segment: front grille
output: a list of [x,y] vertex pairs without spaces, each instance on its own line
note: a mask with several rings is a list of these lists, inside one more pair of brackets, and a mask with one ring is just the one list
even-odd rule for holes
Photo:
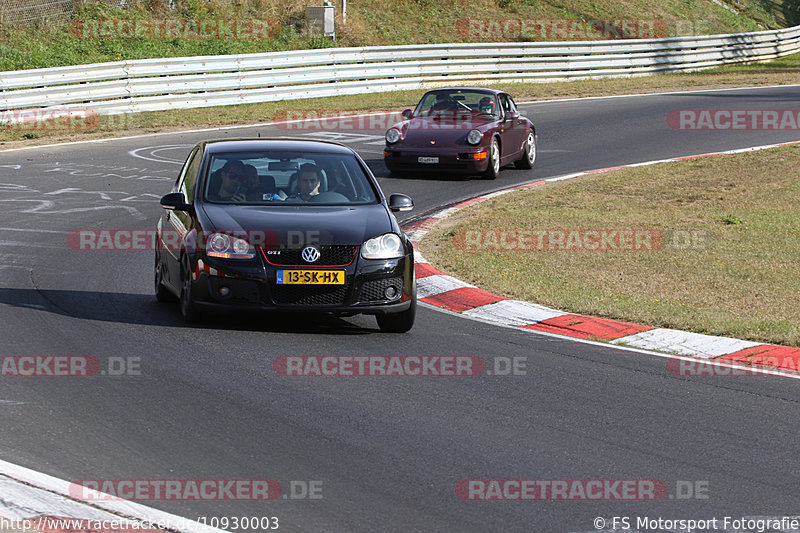
[[[363,283],[360,291],[359,298],[360,302],[390,301],[399,299],[402,293],[403,280],[400,276],[393,278],[389,278],[367,281]],[[392,286],[398,291],[396,297],[391,300],[387,300],[384,292],[386,288]]]
[[343,305],[347,293],[348,285],[327,286],[325,285],[285,285],[273,284],[273,300],[275,304],[282,305],[309,305],[328,306]]
[[317,267],[320,266],[344,266],[352,263],[359,246],[351,245],[323,245],[319,246],[320,254],[320,259],[313,263],[308,263],[303,260],[301,256],[302,249],[278,249],[279,253],[264,253],[267,262],[273,265],[284,266],[292,266],[305,265]]

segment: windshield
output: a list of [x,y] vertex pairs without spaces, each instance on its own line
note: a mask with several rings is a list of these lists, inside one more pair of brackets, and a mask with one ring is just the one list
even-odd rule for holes
[[421,117],[445,115],[459,115],[463,114],[470,115],[499,116],[499,107],[493,93],[464,90],[438,90],[424,94],[413,115]]
[[302,204],[343,205],[376,203],[378,197],[362,167],[353,155],[341,154],[275,151],[221,153],[212,155],[204,188],[204,199],[211,203],[234,204],[292,205]]

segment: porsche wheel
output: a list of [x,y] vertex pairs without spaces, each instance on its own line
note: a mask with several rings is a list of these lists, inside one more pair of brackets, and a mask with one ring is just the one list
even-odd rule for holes
[[532,130],[529,134],[525,144],[525,148],[522,156],[519,160],[515,161],[515,167],[521,169],[530,169],[533,167],[536,156],[536,151],[535,136]]
[[500,169],[500,147],[496,137],[492,142],[489,155],[489,165],[483,176],[487,179],[495,179],[498,177]]

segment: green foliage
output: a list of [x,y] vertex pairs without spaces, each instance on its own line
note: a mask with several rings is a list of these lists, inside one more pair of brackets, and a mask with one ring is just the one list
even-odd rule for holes
[[[0,37],[0,71],[158,57],[247,53],[331,47],[453,42],[479,39],[463,35],[465,19],[484,21],[508,19],[568,19],[660,17],[666,20],[703,21],[702,34],[760,30],[759,24],[769,28],[800,21],[800,8],[795,0],[742,0],[737,4],[740,14],[734,14],[712,3],[698,0],[670,0],[655,4],[634,0],[457,0],[445,4],[436,0],[395,0],[388,10],[380,0],[362,0],[348,4],[348,25],[344,26],[337,17],[336,41],[309,34],[305,26],[304,7],[315,2],[296,0],[174,0],[175,9],[169,9],[167,0],[127,0],[127,8],[106,0],[75,1],[75,12],[72,21],[49,21],[41,26],[33,25],[5,26]],[[277,19],[280,24],[277,34],[268,39],[121,39],[87,38],[69,32],[80,22],[113,19],[143,20],[148,19],[186,19],[198,21],[213,19]]]
[[743,224],[744,220],[741,218],[737,216],[732,215],[729,215],[721,217],[722,222],[727,225],[734,225]]

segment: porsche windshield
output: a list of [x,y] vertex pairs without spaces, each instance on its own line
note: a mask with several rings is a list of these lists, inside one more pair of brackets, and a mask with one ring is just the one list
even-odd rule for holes
[[440,90],[430,92],[423,96],[413,115],[421,117],[454,114],[499,116],[499,107],[493,94],[485,92],[462,90]]
[[213,154],[208,167],[204,188],[204,199],[209,202],[227,204],[266,204],[271,205],[302,204],[343,205],[375,203],[379,199],[360,163],[354,156],[344,154],[276,151],[238,152]]

